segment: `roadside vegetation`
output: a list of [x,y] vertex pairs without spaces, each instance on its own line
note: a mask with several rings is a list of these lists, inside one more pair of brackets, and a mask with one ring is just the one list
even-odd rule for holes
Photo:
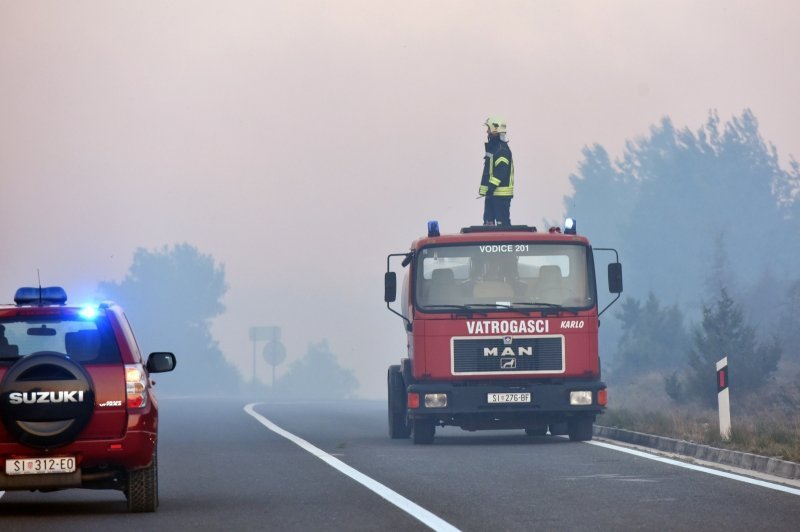
[[[759,342],[757,329],[745,315],[743,308],[721,284],[716,297],[703,306],[701,319],[686,330],[681,312],[675,306],[662,307],[651,293],[645,303],[627,298],[618,314],[624,332],[620,338],[616,356],[607,380],[610,388],[610,406],[605,416],[597,422],[604,425],[778,458],[800,463],[800,362],[793,336],[800,327],[796,313],[784,317],[785,328]],[[722,355],[728,358],[732,428],[729,440],[723,440],[719,430],[715,363]],[[793,308],[800,303],[800,283],[796,282],[787,293],[784,307]]]
[[[774,335],[761,342],[757,341],[757,330],[744,315],[743,309],[722,285],[715,300],[703,306],[702,319],[690,326],[690,332],[685,331],[679,311],[674,307],[662,308],[652,295],[643,306],[635,300],[627,300],[620,311],[624,332],[619,342],[617,357],[608,377],[610,404],[608,411],[597,423],[604,425],[767,456],[800,463],[800,362],[789,336]],[[715,362],[723,354],[728,356],[732,429],[729,439],[723,440],[719,430]],[[650,360],[640,353],[657,354],[657,360]],[[785,351],[780,345],[784,343],[793,347]],[[789,330],[793,334],[799,324],[795,323]]]
[[[570,177],[575,193],[565,198],[565,208],[595,244],[618,248],[625,271],[625,291],[621,303],[601,318],[601,352],[604,364],[604,379],[609,387],[609,407],[600,424],[800,462],[800,274],[796,267],[800,259],[800,163],[793,158],[781,165],[776,147],[762,139],[755,114],[747,110],[723,124],[714,110],[697,131],[676,128],[668,117],[651,127],[648,133],[626,142],[623,156],[613,160],[600,144],[585,148],[576,174]],[[723,357],[728,357],[732,428],[731,438],[725,442],[719,435],[715,363]]]
[[663,375],[656,373],[640,376],[636,382],[609,384],[609,409],[596,422],[601,425],[688,441],[711,446],[756,454],[800,463],[800,383],[800,366],[790,368],[785,368],[792,382],[772,383],[772,391],[761,394],[738,394],[731,388],[732,428],[730,440],[724,441],[720,436],[717,409],[690,404],[676,404],[663,390]]

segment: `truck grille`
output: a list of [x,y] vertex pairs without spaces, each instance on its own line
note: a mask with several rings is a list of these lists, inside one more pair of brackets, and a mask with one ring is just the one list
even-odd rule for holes
[[451,339],[452,374],[498,374],[531,373],[562,373],[564,369],[564,337],[560,335],[548,336],[510,337],[463,338],[455,337]]

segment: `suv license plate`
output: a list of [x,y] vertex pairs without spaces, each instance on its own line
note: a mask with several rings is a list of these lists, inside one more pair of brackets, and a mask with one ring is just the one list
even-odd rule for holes
[[22,459],[7,459],[5,470],[7,475],[49,474],[68,473],[73,473],[76,469],[76,461],[74,457],[50,457],[46,458]]
[[531,403],[531,393],[490,393],[486,395],[488,403]]

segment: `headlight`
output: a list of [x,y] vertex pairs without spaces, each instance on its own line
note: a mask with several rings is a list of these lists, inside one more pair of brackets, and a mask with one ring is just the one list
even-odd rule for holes
[[570,405],[576,406],[583,405],[592,405],[592,391],[570,391]]
[[444,393],[426,393],[424,398],[425,402],[425,407],[430,408],[441,408],[447,406],[447,395]]

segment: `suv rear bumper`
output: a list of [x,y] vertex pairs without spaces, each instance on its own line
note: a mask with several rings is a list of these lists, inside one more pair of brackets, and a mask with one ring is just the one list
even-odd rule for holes
[[[62,448],[57,448],[44,452],[39,449],[28,448],[17,444],[0,444],[0,490],[57,489],[72,487],[93,487],[92,483],[100,482],[107,488],[106,481],[113,483],[114,478],[121,473],[146,467],[151,464],[156,446],[156,433],[147,431],[129,431],[124,438],[115,439],[76,441]],[[59,457],[68,456],[76,458],[76,472],[65,474],[6,475],[5,470],[6,459]]]

